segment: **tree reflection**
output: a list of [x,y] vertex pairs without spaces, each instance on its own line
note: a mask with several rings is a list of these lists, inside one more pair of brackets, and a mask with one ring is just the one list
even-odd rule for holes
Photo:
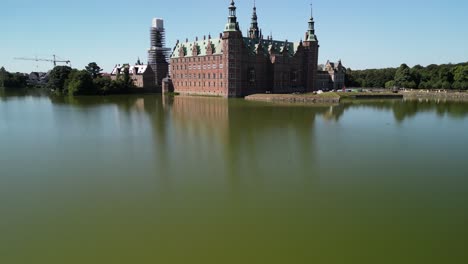
[[324,117],[329,120],[339,121],[343,116],[347,110],[359,108],[368,108],[385,111],[393,111],[395,120],[400,123],[409,118],[411,118],[423,113],[428,113],[432,112],[437,114],[439,116],[448,116],[452,118],[465,118],[468,114],[468,104],[465,102],[459,102],[436,100],[402,100],[384,99],[374,100],[368,99],[370,100],[355,100],[345,101],[336,106],[332,106],[329,112]]

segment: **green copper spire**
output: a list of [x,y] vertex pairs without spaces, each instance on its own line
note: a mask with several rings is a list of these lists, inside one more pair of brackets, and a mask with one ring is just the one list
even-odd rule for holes
[[307,37],[306,41],[317,41],[317,38],[315,34],[315,24],[313,16],[313,7],[311,2],[311,16],[308,24],[309,24],[308,30],[307,33]]
[[236,8],[234,0],[231,0],[231,3],[229,7],[229,13],[228,22],[225,27],[225,31],[238,31],[239,29],[237,21],[236,12]]
[[249,32],[249,37],[253,39],[259,39],[260,35],[260,31],[258,27],[258,17],[256,11],[256,4],[254,0],[254,2],[253,13],[251,22],[251,26]]

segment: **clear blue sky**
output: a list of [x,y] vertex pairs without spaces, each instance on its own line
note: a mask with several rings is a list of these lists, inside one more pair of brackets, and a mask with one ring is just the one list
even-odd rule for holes
[[[51,68],[51,64],[13,60],[14,57],[49,57],[53,54],[72,61],[73,67],[82,68],[89,62],[95,61],[109,72],[114,64],[135,62],[138,56],[146,62],[146,53],[149,46],[149,28],[153,17],[165,18],[168,46],[172,48],[176,40],[194,40],[195,36],[211,35],[216,36],[222,31],[227,19],[229,0],[205,0],[201,1],[185,0],[168,1],[154,0],[125,1],[117,0],[82,0],[78,1],[48,0],[39,1],[27,0],[2,0],[0,7],[0,66],[4,66],[10,71],[29,72],[35,70],[45,71]],[[345,66],[355,69],[393,67],[406,63],[411,65],[468,61],[468,0],[395,0],[391,1],[365,0],[343,0],[325,1],[314,0],[314,13],[317,34],[320,42],[320,63],[324,63],[327,59],[334,60],[342,59]],[[310,12],[310,0],[279,1],[275,0],[257,0],[259,23],[265,35],[272,31],[275,39],[297,41],[304,37]],[[253,0],[236,0],[239,23],[243,32],[249,26]]]

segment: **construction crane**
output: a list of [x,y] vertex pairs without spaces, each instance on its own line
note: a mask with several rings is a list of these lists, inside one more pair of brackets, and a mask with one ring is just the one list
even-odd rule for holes
[[37,61],[35,62],[42,61],[53,62],[54,67],[57,66],[57,63],[62,63],[69,64],[70,68],[71,66],[71,61],[69,60],[57,60],[56,55],[53,55],[53,59],[49,59],[35,58],[24,58],[26,57],[13,58],[16,60],[20,60]]

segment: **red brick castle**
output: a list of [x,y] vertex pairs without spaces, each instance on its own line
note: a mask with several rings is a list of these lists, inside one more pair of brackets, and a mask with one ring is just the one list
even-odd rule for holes
[[243,36],[237,20],[235,2],[232,0],[229,9],[228,22],[219,38],[206,37],[193,41],[177,42],[170,59],[170,65],[171,77],[175,92],[180,94],[209,95],[228,97],[241,97],[257,93],[279,93],[310,92],[316,90],[319,45],[315,33],[313,16],[311,16],[304,41],[300,41],[296,43],[285,41],[274,40],[270,37],[264,38],[258,26],[256,9],[254,5],[252,20],[248,36]]

